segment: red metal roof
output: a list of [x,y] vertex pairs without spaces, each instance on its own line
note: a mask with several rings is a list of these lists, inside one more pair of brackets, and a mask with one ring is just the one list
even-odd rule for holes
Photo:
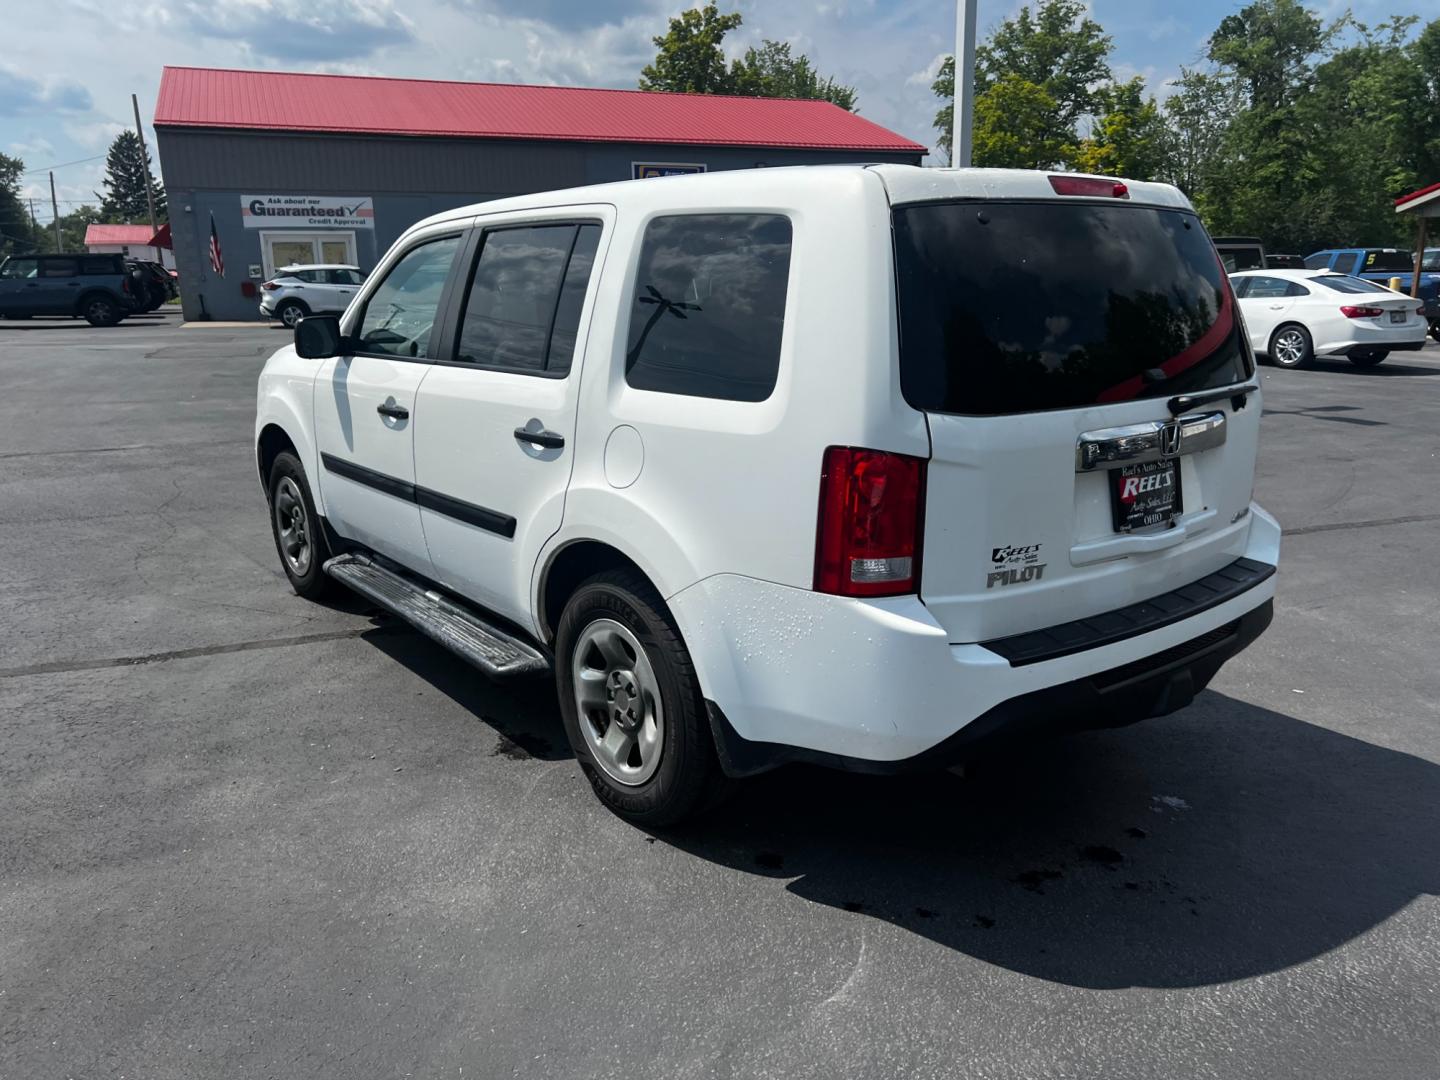
[[389,134],[428,136],[697,145],[732,145],[923,154],[927,148],[827,102],[550,86],[473,83],[373,77],[165,67],[154,117],[155,126]]
[[1410,209],[1409,204],[1419,201],[1429,202],[1429,197],[1433,197],[1440,193],[1440,181],[1413,192],[1402,196],[1394,200],[1398,211]]
[[147,225],[107,224],[88,224],[84,238],[84,245],[133,245],[148,246],[155,232]]

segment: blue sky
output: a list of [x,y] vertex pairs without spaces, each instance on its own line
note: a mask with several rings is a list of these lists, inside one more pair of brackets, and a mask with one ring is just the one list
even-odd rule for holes
[[[22,156],[31,170],[74,161],[55,171],[62,213],[94,197],[103,169],[103,152],[120,127],[132,124],[129,95],[136,92],[148,124],[163,63],[600,86],[631,86],[655,51],[650,41],[685,4],[663,0],[243,0],[50,0],[44,3],[5,1],[6,48],[0,54],[0,150]],[[940,58],[953,49],[953,4],[946,0],[732,0],[720,6],[742,12],[745,24],[726,41],[733,54],[765,37],[789,41],[827,73],[857,87],[862,114],[929,146],[934,142],[930,122],[937,104],[928,87]],[[1092,13],[1114,38],[1113,68],[1119,76],[1143,75],[1155,91],[1200,57],[1205,39],[1223,16],[1243,6],[1233,0],[1091,0]],[[1434,0],[1315,0],[1311,7],[1330,18],[1350,6],[1362,20],[1433,9]],[[980,31],[1020,9],[1020,0],[979,0]],[[25,178],[40,220],[50,220],[48,180],[42,170]]]

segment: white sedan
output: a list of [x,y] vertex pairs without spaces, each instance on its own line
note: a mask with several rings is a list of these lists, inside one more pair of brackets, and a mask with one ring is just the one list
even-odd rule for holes
[[1316,357],[1345,357],[1359,367],[1374,367],[1392,352],[1423,349],[1428,329],[1422,302],[1372,281],[1324,271],[1267,269],[1240,272],[1229,275],[1255,352],[1281,367],[1303,367]]

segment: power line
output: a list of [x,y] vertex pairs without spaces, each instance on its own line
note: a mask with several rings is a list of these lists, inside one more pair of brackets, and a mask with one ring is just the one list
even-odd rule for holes
[[109,154],[101,154],[86,158],[25,171],[22,175],[29,175],[89,162],[106,158]]

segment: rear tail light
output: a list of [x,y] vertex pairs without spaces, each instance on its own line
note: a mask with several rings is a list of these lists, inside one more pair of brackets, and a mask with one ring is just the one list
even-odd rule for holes
[[1424,316],[1425,312],[1425,304],[1420,304],[1415,307],[1414,311],[1416,315]]
[[918,592],[926,463],[922,458],[861,448],[831,446],[825,451],[821,477],[814,582],[815,591],[856,598],[901,595]]
[[1067,175],[1052,175],[1047,178],[1053,190],[1059,195],[1101,197],[1128,198],[1129,194],[1127,185],[1120,181],[1108,178]]
[[1341,313],[1349,318],[1369,318],[1378,317],[1384,314],[1384,309],[1378,307],[1345,305],[1340,308]]
[[128,294],[132,293],[132,288],[130,280],[128,276],[122,278],[121,285],[123,293]]
[[274,280],[264,282],[261,286],[262,289],[268,291],[273,291],[278,290],[280,287]]

